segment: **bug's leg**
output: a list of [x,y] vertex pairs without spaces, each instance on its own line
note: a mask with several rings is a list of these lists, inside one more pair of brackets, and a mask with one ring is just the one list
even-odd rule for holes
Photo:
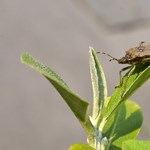
[[143,51],[145,48],[144,43],[146,42],[143,41],[141,42],[140,43],[138,49],[139,51]]
[[142,47],[144,43],[147,43],[143,41],[142,41],[139,43],[139,48],[141,45]]
[[129,78],[133,72],[135,68],[135,65],[131,66],[129,67],[131,67],[130,71],[129,71],[125,81],[122,93],[121,97],[123,97],[126,89],[127,83],[127,82]]
[[122,79],[121,81],[122,76],[121,73],[126,70],[132,67],[130,66],[128,66],[120,70],[119,75],[120,81],[119,85],[115,86],[117,87],[121,87],[122,85]]

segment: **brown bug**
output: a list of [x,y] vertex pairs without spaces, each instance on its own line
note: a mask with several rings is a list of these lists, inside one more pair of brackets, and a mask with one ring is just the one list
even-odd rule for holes
[[140,42],[139,46],[137,47],[132,48],[126,51],[126,52],[125,56],[120,59],[117,59],[110,55],[104,52],[98,52],[96,53],[101,53],[106,55],[112,58],[112,59],[109,60],[112,61],[110,60],[115,60],[120,64],[130,64],[130,66],[128,66],[120,70],[119,74],[120,76],[120,82],[119,86],[123,85],[122,84],[121,77],[121,73],[126,70],[129,69],[131,70],[128,72],[123,91],[122,96],[124,95],[124,89],[125,91],[127,81],[131,74],[135,68],[136,65],[138,64],[142,64],[150,62],[150,44],[144,45],[145,42],[141,41],[143,42]]

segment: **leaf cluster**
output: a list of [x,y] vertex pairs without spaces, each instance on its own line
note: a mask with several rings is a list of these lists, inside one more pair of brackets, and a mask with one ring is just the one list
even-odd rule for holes
[[[135,140],[140,130],[142,124],[143,118],[141,108],[134,102],[128,99],[130,96],[150,78],[150,63],[140,64],[136,65],[134,70],[128,79],[127,73],[122,79],[122,86],[115,89],[111,97],[107,97],[107,88],[105,76],[103,69],[99,61],[93,48],[90,48],[89,52],[90,64],[90,68],[91,78],[93,90],[93,111],[91,116],[89,110],[89,105],[86,100],[83,99],[73,92],[68,86],[52,69],[45,65],[41,63],[30,55],[26,53],[21,56],[21,62],[27,65],[37,71],[45,77],[56,89],[70,108],[76,117],[87,134],[87,138],[88,144],[75,144],[70,147],[69,150],[122,150],[127,150],[150,149],[150,141],[139,141]],[[125,90],[124,88],[126,83],[125,82],[127,79],[127,84]],[[123,90],[124,92],[123,97],[122,94]]]

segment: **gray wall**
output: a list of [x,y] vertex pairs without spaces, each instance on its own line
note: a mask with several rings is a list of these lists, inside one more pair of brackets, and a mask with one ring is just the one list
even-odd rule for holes
[[[81,142],[86,142],[86,136],[83,131],[77,120],[59,95],[46,79],[36,72],[20,63],[19,57],[23,52],[27,51],[35,57],[55,70],[68,84],[70,88],[87,100],[91,105],[92,101],[92,92],[89,72],[88,47],[93,46],[97,51],[102,50],[118,58],[122,57],[127,49],[138,45],[140,41],[150,41],[150,29],[149,18],[150,10],[148,7],[150,2],[145,0],[140,0],[133,4],[129,0],[120,2],[116,0],[114,2],[103,0],[88,1],[84,0],[30,0],[1,0],[0,3],[0,121],[0,150],[46,150],[50,149],[61,150],[66,150],[71,144]],[[148,131],[150,121],[149,117],[150,95],[149,90],[150,82],[147,82],[132,98],[143,108],[144,116],[144,127],[139,137],[149,138]],[[119,80],[119,71],[123,66],[113,62],[109,63],[109,58],[100,55],[101,62],[104,68],[106,74],[109,96],[111,94]]]

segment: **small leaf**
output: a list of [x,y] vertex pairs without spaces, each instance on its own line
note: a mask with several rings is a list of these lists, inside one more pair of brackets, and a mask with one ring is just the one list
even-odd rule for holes
[[82,126],[85,130],[88,135],[88,139],[91,144],[93,139],[92,133],[93,135],[93,130],[94,130],[89,119],[89,106],[87,102],[82,99],[70,90],[66,83],[52,70],[48,67],[38,61],[31,56],[32,55],[27,54],[23,54],[21,57],[21,59],[22,63],[23,63],[34,69],[40,73],[48,79],[51,83],[57,90],[64,99],[81,124]]
[[132,78],[128,80],[128,83],[127,88],[123,97],[123,101],[124,100],[130,97],[138,88],[142,86],[142,84],[144,84],[150,77],[150,63],[148,63],[144,64],[145,65],[141,64],[137,65],[133,73],[134,76],[138,75],[137,76],[134,81],[132,81],[134,77],[132,77]]
[[67,150],[95,150],[95,149],[86,144],[74,144]]
[[126,101],[120,105],[116,112],[113,113],[105,125],[104,128],[103,132],[104,136],[108,138],[110,143],[110,149],[113,150],[121,150],[122,144],[124,141],[132,139],[135,139],[139,132],[143,121],[143,118],[142,113],[140,108],[135,102],[127,100],[128,101]]
[[123,150],[149,150],[150,148],[150,141],[146,141],[134,140],[128,140],[130,141],[125,141],[123,144]]
[[[145,83],[150,77],[150,63],[145,63],[147,64],[140,64],[136,65],[136,66],[130,77],[128,78],[127,82],[126,89],[124,89],[126,83],[126,80],[128,73],[124,76],[122,80],[123,80],[123,85],[120,87],[116,88],[111,97],[110,100],[107,105],[103,108],[102,112],[104,117],[106,121],[108,118],[112,113],[114,111],[119,107],[119,105],[132,95],[135,91]],[[124,90],[125,90],[125,93],[123,97],[122,96]]]
[[106,81],[105,77],[104,72],[100,64],[95,52],[93,48],[90,48],[89,54],[90,58],[90,66],[91,78],[93,90],[93,116],[92,114],[93,119],[95,119],[99,116],[98,115],[104,104],[104,102],[107,96],[107,88]]

